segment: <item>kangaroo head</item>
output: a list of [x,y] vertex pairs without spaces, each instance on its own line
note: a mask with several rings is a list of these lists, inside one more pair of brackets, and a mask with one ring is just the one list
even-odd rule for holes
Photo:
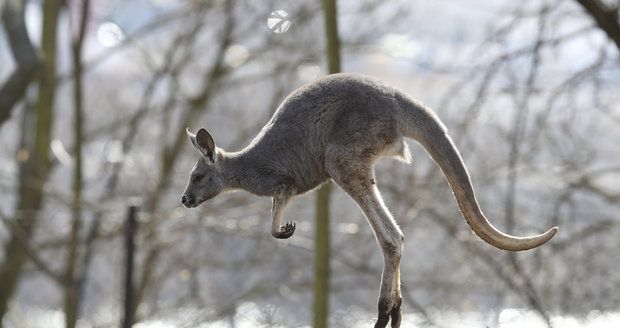
[[204,202],[218,195],[224,188],[224,180],[222,175],[218,158],[218,150],[215,146],[213,138],[209,132],[202,127],[196,134],[191,133],[188,127],[186,132],[191,142],[196,148],[202,156],[196,163],[190,175],[189,181],[185,191],[181,199],[182,204],[189,208],[198,206]]

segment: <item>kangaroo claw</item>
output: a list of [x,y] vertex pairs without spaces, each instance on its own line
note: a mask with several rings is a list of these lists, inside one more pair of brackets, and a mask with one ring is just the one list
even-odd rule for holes
[[292,236],[293,235],[296,228],[296,226],[294,222],[290,221],[291,222],[286,222],[284,225],[280,226],[280,229],[278,233],[275,237],[281,239],[286,239]]

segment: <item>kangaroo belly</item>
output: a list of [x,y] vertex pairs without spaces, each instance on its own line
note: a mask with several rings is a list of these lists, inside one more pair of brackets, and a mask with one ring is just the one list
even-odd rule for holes
[[384,157],[393,157],[405,163],[411,163],[412,159],[411,153],[409,148],[403,138],[401,138],[398,141],[390,144],[387,144],[380,155]]

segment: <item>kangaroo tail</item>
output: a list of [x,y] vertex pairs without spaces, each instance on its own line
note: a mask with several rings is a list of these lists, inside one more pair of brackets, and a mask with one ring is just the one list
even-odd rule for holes
[[473,231],[486,242],[498,248],[511,251],[521,251],[537,247],[548,241],[556,234],[558,227],[553,227],[543,234],[526,237],[517,237],[501,232],[490,223],[482,212],[476,199],[470,179],[462,158],[447,132],[445,127],[433,111],[401,94],[399,101],[402,112],[401,127],[405,136],[414,139],[422,145],[441,169],[447,180],[453,192],[463,216]]

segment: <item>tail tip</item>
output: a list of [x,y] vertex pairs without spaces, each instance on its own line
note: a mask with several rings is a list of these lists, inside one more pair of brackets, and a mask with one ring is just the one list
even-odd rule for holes
[[546,243],[552,239],[555,235],[558,232],[559,228],[558,226],[553,226],[553,227],[549,229],[549,230],[542,234],[537,236],[539,238],[535,238],[538,240],[533,244],[531,245],[527,245],[529,246],[518,250],[526,250],[535,248],[540,246]]
[[553,227],[543,234],[544,238],[541,244],[537,245],[539,246],[547,242],[553,238],[557,232],[558,232],[559,228],[558,226],[553,226]]
[[550,235],[550,239],[552,237],[558,232],[559,228],[558,226],[555,226],[550,229],[549,228],[548,234]]

